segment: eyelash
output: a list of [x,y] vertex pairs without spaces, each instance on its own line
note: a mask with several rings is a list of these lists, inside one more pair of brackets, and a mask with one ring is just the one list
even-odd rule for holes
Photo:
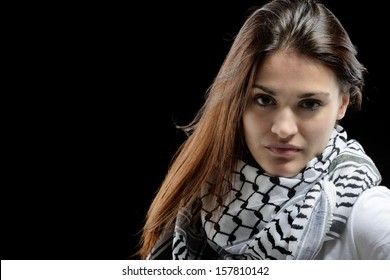
[[[305,99],[299,103],[300,107],[312,111],[318,110],[323,104],[320,100],[312,99]],[[273,105],[277,104],[276,103],[275,99],[268,95],[256,95],[254,99],[254,100],[257,105],[261,107],[265,107]],[[269,102],[265,102],[267,104],[264,104],[264,100],[261,100],[265,98]],[[308,106],[308,104],[309,103],[313,106]]]

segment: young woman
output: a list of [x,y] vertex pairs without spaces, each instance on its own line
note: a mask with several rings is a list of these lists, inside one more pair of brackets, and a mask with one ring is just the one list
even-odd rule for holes
[[344,28],[330,10],[313,0],[274,0],[253,11],[239,31],[225,60],[209,91],[205,103],[192,123],[182,128],[188,133],[188,137],[176,154],[168,172],[148,212],[140,244],[139,256],[143,259],[390,259],[390,189],[380,185],[381,176],[375,165],[357,141],[349,138],[340,123],[348,108],[360,109],[366,69],[356,58],[356,50]]

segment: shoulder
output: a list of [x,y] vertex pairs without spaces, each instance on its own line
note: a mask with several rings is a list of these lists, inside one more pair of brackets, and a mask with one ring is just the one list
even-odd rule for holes
[[390,189],[383,186],[377,186],[364,191],[359,197],[353,207],[348,223],[355,243],[358,247],[359,255],[362,255],[364,259],[390,259]]
[[358,218],[360,222],[368,222],[372,221],[374,215],[379,214],[381,217],[383,213],[385,216],[389,216],[390,212],[385,210],[390,210],[390,189],[384,186],[377,186],[366,190],[360,195],[355,204],[353,208],[352,213],[358,212],[359,216],[354,218]]
[[339,239],[327,241],[315,259],[350,259],[379,260],[390,259],[390,189],[382,186],[377,186],[366,190],[359,196],[352,209],[344,231]]

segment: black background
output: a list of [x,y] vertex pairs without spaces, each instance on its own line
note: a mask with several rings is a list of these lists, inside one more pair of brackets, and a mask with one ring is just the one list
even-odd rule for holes
[[[237,33],[249,8],[254,5],[261,5],[265,1],[220,1],[169,3],[158,1],[129,4],[103,3],[80,4],[72,3],[41,6],[10,6],[8,51],[9,64],[5,79],[7,83],[4,121],[5,159],[2,201],[2,259],[132,259],[146,210],[166,171],[170,158],[185,136],[175,130],[173,121],[183,125],[192,118],[203,102],[203,94],[211,83],[230,46],[232,37]],[[324,1],[341,21],[358,47],[359,58],[369,70],[362,111],[346,117],[343,122],[351,138],[358,138],[383,174],[383,185],[390,186],[385,161],[388,157],[387,118],[388,99],[385,84],[389,54],[386,48],[387,15],[382,1]]]

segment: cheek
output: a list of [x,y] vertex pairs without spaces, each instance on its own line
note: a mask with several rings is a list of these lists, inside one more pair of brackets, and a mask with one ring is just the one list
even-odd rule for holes
[[333,124],[329,124],[322,126],[317,123],[312,125],[310,130],[306,130],[306,135],[310,143],[310,145],[313,149],[313,153],[317,155],[318,154],[322,153],[324,149],[328,143],[333,130],[334,126]]
[[265,132],[267,130],[266,126],[267,122],[265,118],[258,115],[250,111],[247,111],[243,116],[243,124],[245,140],[246,141],[248,145],[252,143],[257,142]]

